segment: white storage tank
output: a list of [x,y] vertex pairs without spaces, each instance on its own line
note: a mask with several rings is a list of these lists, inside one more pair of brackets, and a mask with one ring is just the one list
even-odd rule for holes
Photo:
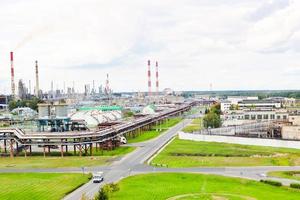
[[68,116],[68,108],[67,104],[59,104],[55,105],[55,108],[56,118],[67,118]]
[[38,104],[38,113],[39,119],[46,119],[50,118],[50,111],[51,105],[49,104]]

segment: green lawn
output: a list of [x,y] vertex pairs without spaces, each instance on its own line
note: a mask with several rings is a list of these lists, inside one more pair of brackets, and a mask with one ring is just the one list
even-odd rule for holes
[[162,131],[151,130],[149,131],[145,131],[141,133],[142,134],[135,137],[129,138],[127,139],[127,143],[134,143],[146,141],[152,139],[156,137],[162,133]]
[[90,175],[76,174],[66,173],[62,174],[58,173],[0,173],[0,184],[1,188],[0,193],[0,199],[3,200],[58,200],[62,198],[67,194],[83,184],[89,181]]
[[134,147],[128,147],[122,146],[110,151],[103,151],[99,150],[99,151],[94,150],[93,156],[81,156],[83,157],[76,156],[72,156],[72,151],[69,151],[69,156],[60,157],[60,152],[52,152],[50,156],[44,157],[39,155],[42,153],[35,153],[34,156],[27,156],[27,158],[21,156],[12,158],[8,157],[0,157],[0,168],[11,169],[43,168],[57,168],[76,167],[80,167],[85,166],[85,167],[102,165],[106,165],[110,163],[114,159],[119,156],[126,154],[134,150]]
[[200,131],[198,130],[202,129],[202,118],[196,118],[198,119],[194,119],[191,123],[192,124],[187,125],[185,128],[184,127],[182,131],[187,133],[191,133],[195,131]]
[[[176,118],[171,118],[167,120],[167,121],[160,125],[154,126],[153,125],[152,130],[144,131],[140,134],[135,136],[136,137],[131,137],[127,136],[127,143],[134,143],[146,141],[154,138],[158,136],[163,132],[170,128],[170,127],[174,126],[182,120],[182,118],[178,117]],[[161,132],[160,130],[161,128]]]
[[292,179],[300,181],[300,171],[272,171],[274,172],[269,172],[268,175],[269,176],[281,178]]
[[211,167],[232,166],[294,166],[300,164],[300,150],[295,149],[279,148],[256,146],[224,143],[210,142],[202,142],[183,140],[176,138],[157,156],[153,160],[151,164],[154,165],[166,165],[169,167],[198,167],[207,166]]
[[157,173],[155,174],[149,174],[132,176],[124,179],[119,182],[120,190],[112,194],[110,199],[115,200],[121,200],[125,199],[136,200],[173,200],[177,199],[184,200],[182,199],[217,200],[271,200],[276,199],[293,200],[300,199],[300,191],[286,187],[277,187],[250,180],[236,178],[232,178],[214,175],[193,174],[181,173]]
[[170,118],[160,125],[154,126],[153,129],[159,128],[164,129],[168,129],[173,126],[174,126],[181,121],[182,121],[182,118],[180,117],[176,117],[174,118]]

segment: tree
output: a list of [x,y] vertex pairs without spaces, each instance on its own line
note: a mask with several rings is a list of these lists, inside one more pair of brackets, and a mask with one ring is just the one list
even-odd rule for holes
[[218,115],[222,114],[221,113],[221,107],[219,103],[217,104],[215,104],[211,106],[210,111],[211,112],[216,113]]
[[210,112],[204,116],[203,120],[203,124],[205,128],[217,128],[221,126],[221,121],[220,116],[213,112]]
[[32,109],[37,111],[38,109],[38,105],[39,103],[43,103],[44,101],[39,99],[35,97],[31,98],[33,99],[15,100],[11,100],[9,103],[9,109],[10,111],[16,108],[21,107],[28,107]]

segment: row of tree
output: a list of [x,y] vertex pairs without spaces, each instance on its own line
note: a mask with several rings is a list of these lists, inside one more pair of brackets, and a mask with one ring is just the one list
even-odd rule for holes
[[203,126],[206,128],[217,128],[221,126],[221,120],[220,116],[221,112],[220,104],[213,104],[207,111],[206,109],[206,113],[203,119]]
[[21,107],[28,107],[34,110],[37,110],[38,109],[38,105],[39,103],[43,103],[43,100],[39,99],[35,97],[31,98],[33,99],[25,99],[11,100],[9,103],[9,110],[11,111],[16,108]]

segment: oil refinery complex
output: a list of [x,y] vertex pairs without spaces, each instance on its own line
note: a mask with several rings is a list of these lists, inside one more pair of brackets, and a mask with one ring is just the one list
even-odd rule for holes
[[[17,88],[15,78],[14,53],[10,52],[11,83],[11,95],[4,95],[0,96],[0,147],[2,156],[15,156],[24,151],[25,156],[31,155],[33,151],[43,152],[45,155],[51,151],[60,151],[62,156],[72,148],[74,152],[78,151],[79,155],[89,150],[92,156],[93,146],[97,148],[110,149],[120,145],[122,138],[128,134],[149,130],[152,126],[160,124],[169,118],[174,116],[181,115],[199,103],[192,99],[186,99],[181,95],[174,92],[170,89],[166,89],[162,92],[159,91],[158,66],[158,61],[155,62],[155,84],[156,88],[155,92],[152,91],[151,76],[151,64],[149,59],[147,62],[147,77],[148,93],[114,93],[109,84],[109,76],[107,73],[104,90],[101,85],[97,90],[94,81],[92,87],[87,83],[84,87],[84,93],[75,92],[75,87],[54,91],[52,81],[51,86],[51,91],[45,92],[39,88],[39,70],[38,61],[34,61],[35,81],[34,93],[31,92],[31,80],[28,89],[20,78]],[[19,102],[26,102],[22,104]]]
[[221,122],[219,127],[206,127],[191,134],[235,136],[242,137],[275,138],[287,140],[300,140],[300,119],[298,107],[299,103],[297,99],[293,98],[278,97],[260,98],[254,95],[250,96],[245,95],[235,96],[213,94],[211,83],[209,94],[193,92],[175,92],[169,88],[159,91],[159,82],[158,61],[155,62],[155,91],[152,90],[151,71],[151,60],[146,61],[147,73],[147,92],[129,93],[114,93],[110,86],[109,77],[107,73],[104,90],[101,85],[97,90],[93,80],[92,88],[89,84],[85,84],[83,93],[77,93],[74,87],[54,90],[51,82],[51,91],[45,92],[40,89],[38,60],[34,62],[35,80],[34,94],[31,90],[31,81],[28,89],[20,79],[17,89],[15,83],[14,55],[11,51],[10,56],[11,66],[11,95],[0,95],[0,148],[4,150],[1,154],[12,157],[24,151],[26,156],[32,154],[32,148],[45,154],[53,149],[60,150],[62,156],[72,147],[75,153],[89,150],[91,155],[94,146],[104,149],[110,149],[120,145],[122,138],[129,134],[148,130],[171,117],[183,114],[194,106],[202,105],[201,115],[208,111],[211,105],[220,105],[219,117]]

